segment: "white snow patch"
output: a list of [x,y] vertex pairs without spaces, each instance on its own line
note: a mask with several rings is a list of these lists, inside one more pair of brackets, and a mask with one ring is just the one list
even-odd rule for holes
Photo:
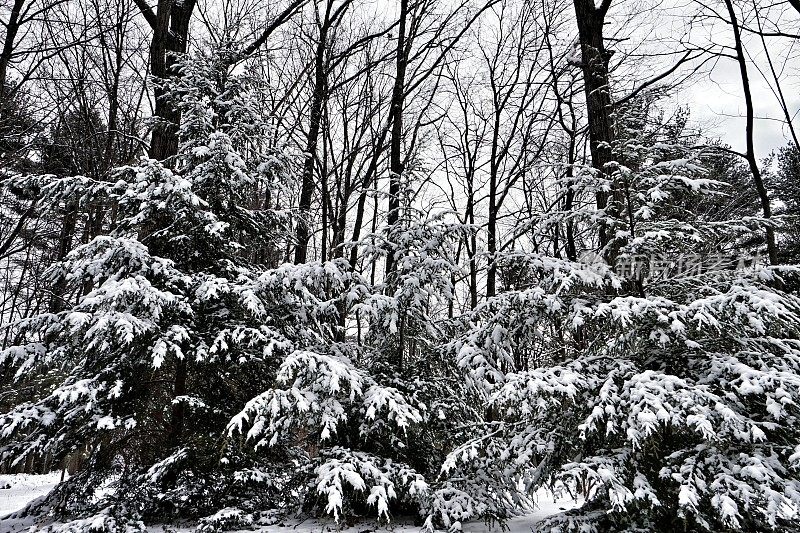
[[4,516],[21,509],[29,502],[50,492],[60,480],[61,472],[58,471],[43,475],[17,474],[0,475],[0,517]]
[[[29,502],[48,493],[60,480],[61,472],[53,472],[45,475],[16,474],[12,475],[0,475],[0,487],[10,487],[0,489],[0,518],[21,509]],[[333,520],[290,520],[256,530],[248,530],[249,533],[318,533],[331,532],[364,533],[368,532],[419,533],[420,527],[402,519],[393,522],[388,528],[377,528],[373,520],[364,520],[350,527],[337,526]],[[534,525],[545,518],[577,506],[579,502],[568,499],[554,498],[552,494],[542,490],[537,493],[537,509],[531,513],[511,519],[507,522],[507,533],[530,533]],[[147,528],[152,533],[189,533],[195,531],[194,526],[154,525]],[[491,528],[481,521],[462,524],[464,533],[492,533],[502,531],[498,526]],[[17,524],[4,521],[0,524],[0,531],[21,531],[28,528],[31,524]]]

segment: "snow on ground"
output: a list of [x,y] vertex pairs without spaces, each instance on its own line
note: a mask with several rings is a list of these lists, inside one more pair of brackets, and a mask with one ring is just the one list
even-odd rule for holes
[[[507,528],[507,533],[531,533],[533,526],[538,522],[548,517],[563,511],[571,509],[577,506],[577,503],[572,500],[554,500],[551,494],[539,493],[538,507],[534,512],[508,520],[506,524]],[[484,523],[471,523],[463,526],[464,533],[485,533],[490,530]],[[495,526],[494,530],[500,533],[500,528]]]
[[4,516],[20,509],[25,506],[28,502],[40,496],[47,494],[60,480],[61,476],[61,472],[54,472],[44,475],[17,474],[7,475],[0,475],[0,517]]
[[[12,475],[0,475],[0,518],[21,509],[30,501],[46,494],[60,481],[61,472],[53,472],[45,475],[16,474]],[[383,530],[377,529],[374,522],[365,521],[348,528],[339,527],[331,521],[305,520],[296,520],[262,528],[258,533],[325,533],[330,532],[363,533],[380,533],[384,531],[395,533],[419,533],[419,527],[402,523],[396,523]],[[552,495],[544,490],[537,494],[538,508],[533,512],[507,521],[508,533],[530,533],[533,526],[542,519],[562,511],[575,507],[577,503],[570,499],[554,499]],[[481,521],[462,525],[464,533],[484,533],[500,531],[500,527],[491,528]],[[152,526],[148,528],[152,533],[190,533],[194,529],[190,527],[177,527],[176,526]],[[4,520],[0,527],[4,531],[26,531],[31,524],[14,524]]]

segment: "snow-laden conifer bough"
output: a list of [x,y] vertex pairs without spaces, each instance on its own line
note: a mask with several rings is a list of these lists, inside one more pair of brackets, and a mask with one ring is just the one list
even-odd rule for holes
[[[38,187],[44,206],[103,197],[118,207],[114,230],[75,249],[51,271],[52,279],[84,295],[58,312],[45,312],[16,323],[20,341],[0,355],[21,380],[41,380],[43,392],[0,416],[1,459],[17,465],[33,454],[58,460],[82,454],[84,467],[4,522],[28,519],[36,531],[144,531],[145,525],[190,520],[201,532],[265,526],[287,516],[326,516],[344,527],[350,517],[371,517],[383,527],[412,516],[421,528],[458,530],[470,520],[503,521],[535,509],[537,489],[556,486],[572,491],[580,505],[534,524],[538,531],[789,530],[798,526],[800,450],[800,300],[787,289],[796,283],[797,268],[760,266],[707,271],[670,279],[623,277],[603,262],[592,265],[543,253],[506,252],[496,259],[514,277],[506,290],[453,319],[442,312],[452,297],[455,241],[466,229],[443,214],[426,218],[409,207],[402,225],[364,237],[358,245],[369,261],[394,253],[396,269],[383,281],[372,283],[341,259],[265,268],[263,256],[280,257],[289,239],[293,215],[272,202],[254,206],[247,192],[260,188],[276,196],[296,175],[294,158],[257,141],[270,131],[258,110],[248,74],[230,72],[223,53],[185,57],[167,90],[182,112],[180,153],[171,168],[150,159],[117,171],[115,182],[96,182],[83,177],[19,176],[8,178],[19,187]],[[603,177],[590,168],[579,168],[567,187],[589,194],[624,182],[627,213],[614,219],[592,208],[551,212],[529,221],[527,231],[544,234],[569,218],[613,229],[607,253],[622,258],[714,251],[720,242],[734,243],[762,220],[716,221],[698,214],[693,207],[725,191],[704,173],[704,155],[664,133],[632,126],[614,149],[618,157]],[[361,322],[358,339],[345,333],[339,317],[344,311]]]

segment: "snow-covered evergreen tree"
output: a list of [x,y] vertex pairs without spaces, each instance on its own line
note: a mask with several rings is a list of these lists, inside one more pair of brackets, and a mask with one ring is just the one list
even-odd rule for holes
[[[481,228],[454,223],[453,213],[417,210],[411,186],[421,167],[410,154],[396,222],[354,243],[365,264],[379,267],[391,253],[389,272],[369,279],[343,259],[281,265],[292,243],[290,212],[278,208],[294,189],[292,159],[274,147],[274,133],[258,102],[260,89],[232,45],[180,58],[177,75],[160,83],[180,115],[178,154],[166,161],[143,160],[96,180],[87,177],[3,176],[2,184],[26,192],[44,210],[69,204],[79,210],[98,200],[110,208],[110,231],[77,247],[49,271],[55,290],[50,311],[7,325],[14,345],[0,352],[0,364],[31,392],[0,418],[0,461],[16,465],[32,456],[83,463],[73,476],[19,514],[42,517],[38,527],[53,531],[137,531],[149,522],[191,519],[202,533],[264,525],[290,513],[327,516],[339,526],[355,515],[384,523],[413,514],[423,528],[458,531],[466,520],[500,521],[535,507],[534,494],[543,486],[574,493],[582,505],[537,524],[539,531],[789,530],[800,525],[800,299],[792,290],[799,280],[797,267],[765,266],[758,257],[763,220],[742,195],[733,201],[727,191],[744,183],[747,173],[686,129],[686,115],[666,119],[647,92],[616,109],[615,159],[604,171],[573,164],[551,209],[519,224],[513,245],[491,256],[505,288],[458,317],[453,302],[460,247]],[[565,248],[558,242],[568,221],[578,239]],[[602,249],[592,244],[601,227],[610,240]],[[595,195],[609,192],[606,209],[595,209]],[[480,260],[478,238],[471,242],[473,266]],[[480,203],[470,184],[470,210]]]
[[[524,501],[532,488],[557,482],[581,492],[586,502],[576,510],[552,517],[537,526],[540,531],[785,530],[798,525],[800,506],[798,399],[800,392],[800,299],[781,290],[782,280],[797,273],[793,267],[767,267],[748,257],[738,264],[737,236],[759,220],[704,220],[693,211],[692,195],[715,195],[723,201],[723,184],[704,177],[703,154],[688,148],[660,129],[654,131],[639,123],[621,135],[611,179],[618,189],[622,216],[607,221],[617,232],[604,255],[617,258],[614,266],[599,260],[590,265],[544,255],[519,253],[505,258],[529,276],[527,285],[501,294],[476,308],[472,327],[450,346],[471,387],[485,402],[484,429],[451,452],[444,469],[462,484],[471,517]],[[588,169],[577,181],[589,193],[603,186]],[[544,216],[538,226],[544,229],[575,212]],[[519,354],[540,353],[531,367],[519,366]],[[444,512],[464,517],[460,501]],[[583,215],[590,224],[600,217],[589,209]]]
[[[2,361],[15,366],[19,381],[48,373],[58,380],[51,390],[41,390],[38,399],[17,406],[0,418],[3,458],[21,462],[28,454],[49,454],[55,461],[80,452],[86,456],[84,469],[61,485],[48,498],[25,511],[70,516],[96,513],[106,530],[156,516],[201,516],[242,495],[269,497],[269,485],[252,472],[255,465],[269,462],[269,457],[237,455],[220,460],[218,452],[227,421],[254,392],[266,386],[276,370],[278,355],[289,344],[283,333],[275,329],[253,292],[265,262],[285,239],[286,216],[269,205],[269,197],[291,177],[291,161],[268,146],[265,117],[261,116],[248,77],[231,72],[229,52],[223,49],[209,56],[196,55],[181,60],[181,76],[173,79],[168,92],[182,112],[179,153],[169,167],[153,159],[116,171],[114,184],[95,183],[85,178],[54,180],[48,177],[14,178],[21,181],[38,180],[44,202],[56,204],[68,195],[72,202],[89,195],[105,195],[116,211],[111,232],[73,250],[50,274],[54,283],[63,283],[79,300],[56,313],[45,313],[14,325],[21,331],[20,343],[2,352]],[[95,497],[96,489],[108,486],[103,497]]]
[[[444,454],[442,434],[435,427],[453,391],[439,365],[428,360],[441,340],[443,321],[436,318],[451,296],[450,275],[454,268],[447,251],[458,231],[443,215],[410,221],[392,233],[392,253],[396,254],[397,268],[383,283],[372,285],[341,262],[287,267],[274,279],[288,284],[299,309],[326,309],[333,314],[344,308],[358,320],[358,331],[344,339],[331,328],[319,328],[293,344],[294,351],[282,361],[276,386],[253,398],[231,422],[229,429],[232,438],[241,435],[244,445],[285,455],[288,462],[294,460],[297,477],[295,508],[329,515],[338,522],[350,515],[366,515],[387,522],[396,514],[424,515],[429,505],[430,483],[437,475]],[[370,235],[360,244],[369,261],[377,261],[389,248],[380,235]],[[303,317],[306,321],[299,329],[324,321],[326,317]],[[314,306],[300,301],[310,293],[319,301]],[[328,317],[329,324],[338,324],[338,317]]]
[[[448,447],[445,428],[456,423],[450,407],[456,366],[431,362],[446,327],[440,313],[452,296],[452,244],[461,230],[444,215],[429,217],[411,211],[388,235],[370,235],[359,244],[368,261],[378,261],[391,247],[398,268],[385,281],[372,285],[341,259],[297,265],[273,263],[291,225],[269,202],[291,178],[291,161],[266,147],[267,126],[253,102],[248,77],[231,70],[231,51],[222,49],[209,56],[194,55],[180,61],[180,76],[169,82],[167,94],[181,111],[179,154],[169,163],[150,160],[116,171],[114,183],[95,183],[85,178],[23,177],[16,181],[35,182],[50,205],[102,196],[117,209],[112,232],[74,250],[51,274],[67,286],[65,292],[80,295],[75,305],[16,324],[25,341],[3,352],[4,361],[15,366],[20,381],[49,372],[58,377],[54,388],[2,416],[3,458],[21,461],[29,454],[48,454],[57,460],[82,451],[87,465],[46,498],[23,511],[73,520],[63,527],[122,529],[158,519],[197,518],[203,531],[250,525],[270,519],[274,510],[318,512],[340,521],[348,514],[366,514],[384,521],[399,513],[425,514],[430,506],[428,476],[435,478]],[[357,318],[359,333],[348,335],[342,327],[341,312]]]

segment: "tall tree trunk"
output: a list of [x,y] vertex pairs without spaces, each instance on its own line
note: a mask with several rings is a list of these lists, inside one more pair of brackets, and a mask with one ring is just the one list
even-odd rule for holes
[[[408,0],[400,0],[400,9],[396,50],[396,73],[391,102],[392,128],[390,151],[389,200],[387,222],[390,232],[394,229],[399,220],[401,179],[404,169],[402,154],[403,113],[405,89],[405,80],[407,64],[406,43],[406,27],[408,12]],[[386,271],[387,277],[394,269],[394,254],[391,247],[386,260]]]
[[186,395],[187,389],[187,383],[188,369],[185,357],[176,361],[172,395],[173,399],[171,407],[170,430],[169,440],[172,445],[177,445],[182,434],[185,423],[186,405],[186,401],[174,401],[180,397]]
[[[568,157],[568,165],[566,173],[568,190],[566,191],[565,204],[565,212],[571,215],[574,205],[574,199],[575,195],[573,187],[573,181],[575,158],[575,146],[576,142],[574,130],[569,132],[570,137]],[[566,252],[567,258],[571,261],[577,261],[577,251],[574,233],[574,223],[571,218],[566,221]]]
[[[377,171],[378,164],[380,157],[384,150],[384,144],[392,119],[391,110],[386,124],[382,127],[381,132],[377,141],[373,147],[373,154],[361,184],[361,191],[358,199],[352,239],[353,244],[351,248],[349,261],[352,269],[355,269],[358,258],[358,250],[357,243],[359,239],[364,220],[364,215],[366,207],[366,202],[369,188]],[[374,233],[374,223],[372,230]]]
[[486,295],[487,299],[496,296],[496,280],[497,270],[496,263],[497,241],[497,216],[499,207],[498,202],[498,186],[500,158],[499,153],[499,133],[501,117],[501,108],[498,98],[496,89],[494,89],[494,100],[495,104],[491,152],[489,184],[489,198],[487,234],[488,267],[487,274]]
[[478,286],[477,282],[478,278],[477,255],[477,233],[474,228],[475,222],[475,217],[474,212],[475,202],[473,185],[474,173],[471,171],[468,180],[468,196],[467,201],[466,222],[471,226],[470,233],[469,242],[467,246],[467,253],[469,264],[469,280],[470,310],[474,310],[477,306],[478,302]]
[[[158,0],[153,29],[150,63],[151,75],[160,80],[164,80],[177,75],[174,67],[179,55],[186,53],[190,20],[196,0]],[[180,121],[180,113],[173,103],[165,100],[166,90],[158,83],[154,89],[155,103],[154,115],[157,121],[153,129],[149,154],[151,158],[169,163],[178,153],[178,132]],[[173,402],[171,406],[170,429],[170,442],[175,444],[182,433],[185,422],[185,402]],[[188,369],[185,359],[179,359],[176,364],[173,382],[173,399],[186,394],[186,388]],[[154,220],[150,223],[157,228],[163,221]]]
[[[120,13],[115,25],[115,31],[113,44],[114,54],[112,67],[113,71],[110,87],[108,89],[108,104],[109,106],[107,126],[108,130],[107,134],[104,158],[104,171],[113,168],[116,162],[116,155],[115,151],[117,147],[116,142],[118,137],[119,123],[119,110],[120,106],[119,97],[119,93],[121,73],[124,65],[123,50],[125,35],[124,18]],[[108,46],[105,33],[101,33],[101,42],[106,48]]]
[[[600,7],[595,7],[594,0],[574,0],[574,5],[579,34],[588,121],[591,158],[593,167],[602,177],[606,176],[606,165],[613,160],[612,145],[614,138],[614,127],[609,83],[608,64],[609,55],[604,47],[603,28],[605,15],[610,4],[610,0],[604,0]],[[609,206],[609,192],[601,191],[596,192],[596,205],[599,210],[606,210],[607,218],[614,218],[615,214],[621,211],[617,192],[612,185],[611,197],[612,201]],[[603,222],[600,229],[600,248],[606,248],[613,236],[613,229]],[[607,251],[606,259],[613,263],[615,256],[614,251]]]
[[497,189],[496,176],[490,176],[489,207],[487,231],[487,244],[488,262],[486,292],[486,297],[489,298],[496,296],[496,278],[497,272],[496,261],[496,257],[497,246],[496,242],[497,224],[497,214],[496,197]]
[[[764,217],[768,219],[771,218],[771,209],[769,196],[762,178],[754,150],[754,110],[746,62],[742,44],[740,30],[733,5],[731,0],[724,0],[729,14],[733,32],[736,55],[739,67],[746,108],[746,151],[745,155],[752,173]],[[774,230],[771,226],[766,226],[766,232],[767,250],[770,264],[775,265],[779,262]]]
[[[78,216],[78,208],[77,204],[73,202],[69,202],[65,206],[58,242],[57,254],[55,260],[57,262],[62,261],[72,249],[72,244],[76,228]],[[64,293],[66,289],[66,280],[59,280],[53,288],[52,298],[50,304],[50,311],[54,313],[60,312],[63,308]]]
[[345,233],[347,222],[347,208],[349,201],[351,186],[349,178],[346,178],[336,214],[336,230],[334,234],[333,250],[334,258],[342,258],[344,254],[344,248],[343,244],[345,239]]
[[5,101],[7,86],[8,69],[11,62],[16,37],[20,27],[20,15],[24,0],[14,0],[9,16],[8,22],[4,24],[6,29],[5,39],[0,54],[0,106]]
[[[156,18],[151,45],[150,61],[151,75],[158,79],[163,80],[175,75],[174,68],[177,56],[186,52],[187,47],[189,24],[196,0],[158,0]],[[154,114],[157,120],[152,132],[149,156],[164,162],[178,153],[178,129],[180,121],[180,113],[171,102],[165,101],[165,91],[161,84],[157,84],[154,91],[155,103]]]
[[312,198],[314,190],[314,170],[317,157],[317,151],[322,115],[322,107],[324,102],[327,74],[327,66],[325,62],[325,55],[330,18],[331,3],[329,1],[323,22],[318,21],[320,33],[315,52],[315,69],[309,129],[306,141],[306,151],[303,169],[301,190],[299,202],[299,218],[297,226],[296,245],[294,259],[295,264],[305,263],[307,259],[307,250],[310,233],[309,217]]

